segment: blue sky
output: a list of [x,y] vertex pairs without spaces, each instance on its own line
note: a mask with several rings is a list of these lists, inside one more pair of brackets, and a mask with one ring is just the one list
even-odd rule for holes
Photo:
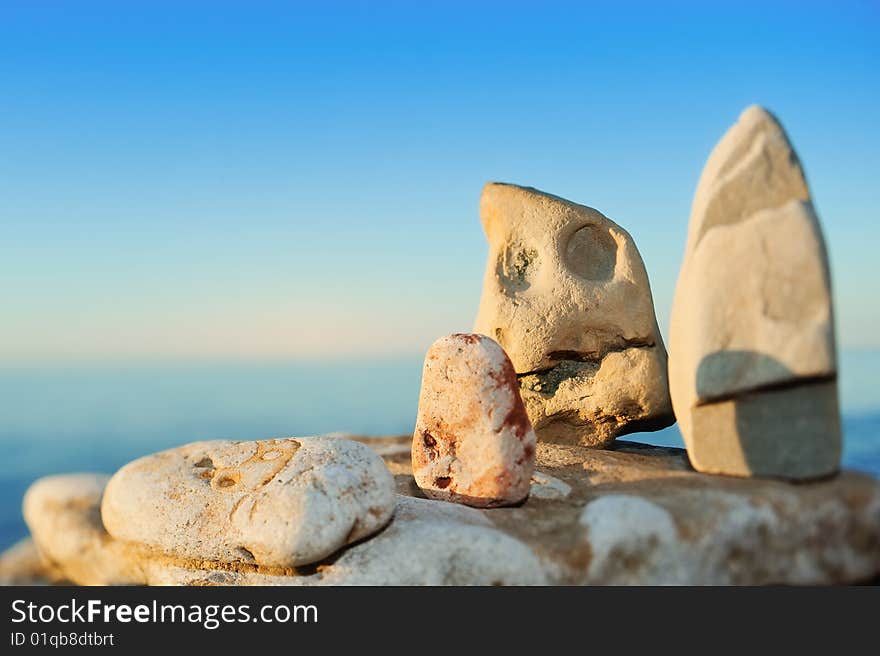
[[717,3],[364,3],[0,2],[0,304],[0,361],[52,361],[157,358],[260,358],[421,352],[438,335],[472,327],[487,250],[478,217],[479,190],[488,179],[526,184],[595,207],[628,229],[637,241],[651,278],[659,321],[665,331],[696,181],[711,148],[747,104],[763,103],[782,119],[805,165],[831,254],[839,337],[843,347],[879,347],[880,297],[877,270],[880,140],[880,9],[877,2]]

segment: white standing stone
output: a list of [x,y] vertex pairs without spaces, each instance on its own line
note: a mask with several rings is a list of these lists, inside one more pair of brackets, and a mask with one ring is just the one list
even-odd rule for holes
[[102,518],[107,531],[118,540],[133,542],[182,560],[257,564],[264,567],[287,568],[320,560],[347,544],[369,536],[383,527],[393,514],[395,491],[393,478],[379,456],[363,444],[349,440],[326,437],[294,439],[289,438],[248,442],[216,441],[195,443],[144,457],[123,467],[109,482],[102,504]]
[[798,158],[780,124],[764,109],[754,106],[746,110],[713,151],[702,174],[693,203],[687,246],[676,290],[671,322],[669,376],[673,405],[693,466],[700,471],[741,476],[775,476],[796,479],[824,476],[839,469],[841,441],[836,379],[837,372],[828,261],[822,234]]
[[429,498],[454,501],[480,507],[507,505],[519,502],[528,495],[534,464],[536,439],[519,394],[516,375],[509,359],[497,343],[486,336],[474,334],[455,334],[437,340],[426,353],[417,419],[412,448],[413,474],[418,485]]
[[533,189],[508,184],[488,183],[481,197],[481,219],[489,244],[489,255],[475,331],[493,337],[507,352],[518,375],[528,415],[541,441],[608,446],[616,436],[639,430],[655,430],[673,423],[666,374],[666,354],[656,321],[650,287],[644,264],[630,234],[596,210]]

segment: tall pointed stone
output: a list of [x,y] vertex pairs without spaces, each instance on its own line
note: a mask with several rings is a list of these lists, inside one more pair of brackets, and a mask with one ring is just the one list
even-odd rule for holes
[[671,321],[669,375],[673,405],[693,466],[700,471],[741,476],[772,476],[799,479],[828,475],[839,468],[841,439],[836,380],[837,371],[828,262],[823,237],[799,160],[779,122],[766,110],[756,106],[748,108],[711,153],[702,175],[693,202],[687,245],[677,285]]
[[616,436],[640,430],[655,430],[673,423],[666,376],[666,353],[657,326],[648,278],[640,255],[630,234],[596,210],[533,189],[506,184],[488,183],[481,197],[481,220],[490,246],[482,297],[474,331],[493,337],[507,352],[517,373],[522,397],[539,440],[601,447],[610,444]]

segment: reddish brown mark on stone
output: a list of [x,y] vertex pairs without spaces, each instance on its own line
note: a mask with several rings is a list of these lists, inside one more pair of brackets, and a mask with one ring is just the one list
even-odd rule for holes
[[469,344],[474,344],[479,343],[483,339],[481,335],[475,334],[468,334],[459,333],[451,335],[452,337],[463,341]]
[[500,489],[504,489],[508,488],[513,485],[514,481],[514,477],[512,472],[508,470],[503,470],[496,475],[496,483]]
[[[433,418],[421,424],[428,427],[421,429],[422,442],[425,449],[439,453],[449,452],[454,453],[456,449],[458,438],[456,434],[463,424],[465,427],[471,424],[462,422],[451,427],[446,421],[440,418]],[[469,422],[473,420],[468,419]]]
[[499,465],[491,468],[469,486],[469,494],[475,497],[490,501],[501,499],[509,495],[511,489],[517,481],[513,472]]
[[433,460],[437,457],[436,449],[437,443],[435,438],[427,430],[423,430],[422,435],[423,451],[427,454],[428,459]]
[[516,464],[521,465],[527,460],[532,458],[534,454],[534,449],[531,444],[527,444],[524,448],[521,456],[516,459]]
[[437,487],[441,489],[445,489],[450,485],[452,481],[451,477],[445,476],[443,477],[437,477],[434,482]]
[[519,381],[513,366],[509,359],[505,356],[500,371],[490,371],[489,375],[494,381],[497,388],[507,388],[518,393],[519,387]]
[[516,436],[521,440],[531,431],[532,427],[524,406],[521,400],[517,398],[510,411],[505,418],[502,424],[502,428],[506,426],[512,428]]
[[500,371],[490,371],[489,376],[495,381],[497,388],[507,388],[514,397],[513,406],[502,423],[502,428],[509,427],[513,429],[518,438],[522,439],[532,428],[519,392],[519,384],[517,376],[512,364],[509,359],[505,358]]
[[422,432],[423,442],[426,448],[433,449],[436,445],[436,439],[426,430]]
[[414,435],[412,453],[413,469],[427,466],[436,461],[439,456],[450,455],[455,458],[457,446],[457,437],[444,420],[437,418],[432,418],[418,426]]

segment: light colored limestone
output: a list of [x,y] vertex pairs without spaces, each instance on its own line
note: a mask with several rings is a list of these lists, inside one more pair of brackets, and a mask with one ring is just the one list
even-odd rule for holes
[[50,585],[64,582],[64,576],[52,565],[44,560],[32,539],[28,537],[21,540],[8,548],[0,554],[0,586],[27,586]]
[[535,471],[532,477],[530,495],[542,499],[565,499],[571,492],[571,486],[556,478],[545,473]]
[[429,498],[453,501],[479,507],[490,507],[517,503],[527,495],[533,470],[536,438],[519,395],[516,375],[508,357],[497,343],[483,334],[455,334],[438,339],[429,349],[425,358],[417,419],[412,446],[413,474],[416,482]]
[[609,580],[621,584],[634,585],[646,579],[664,583],[676,582],[680,576],[678,569],[685,564],[678,560],[680,543],[679,535],[671,514],[661,507],[646,499],[636,496],[614,494],[601,497],[587,504],[578,520],[587,530],[585,536],[591,550],[591,558],[586,575],[592,580]]
[[474,330],[494,338],[507,352],[521,381],[521,393],[539,440],[607,447],[616,436],[637,430],[655,430],[673,423],[666,376],[666,353],[657,327],[647,273],[631,235],[597,211],[530,188],[492,182],[484,188],[481,200],[481,219],[490,246],[480,306]]
[[363,444],[333,436],[248,442],[217,441],[196,443],[141,458],[123,467],[109,482],[102,504],[102,518],[110,535],[177,558],[251,564],[279,568],[292,567],[318,561],[346,544],[365,538],[385,526],[394,508],[394,480],[381,459]]
[[[880,482],[870,476],[849,471],[822,481],[792,483],[771,479],[721,477],[694,472],[683,450],[616,441],[613,451],[538,442],[535,481],[551,477],[570,489],[562,499],[535,493],[537,484],[521,506],[481,511],[496,527],[530,546],[542,563],[551,583],[571,585],[666,584],[715,585],[819,584],[869,581],[880,573]],[[401,481],[405,475],[400,457],[389,456],[390,463],[397,463]]]
[[507,534],[494,529],[490,520],[478,510],[450,503],[405,497],[399,497],[394,519],[382,533],[342,552],[339,557],[319,564],[315,571],[296,576],[283,576],[255,571],[196,570],[177,567],[157,567],[152,570],[153,584],[192,585],[277,585],[281,586],[374,585],[534,585],[546,583],[548,579],[539,561],[526,545]]
[[506,533],[496,530],[482,511],[444,502],[400,497],[395,519],[381,535],[347,551],[321,574],[314,584],[327,585],[341,584],[350,585],[531,585],[547,583],[547,578],[538,559],[526,545]]
[[[579,446],[538,443],[536,477],[544,476],[570,488],[562,499],[533,494],[520,506],[483,509],[398,495],[395,514],[386,529],[317,563],[298,568],[267,568],[251,564],[174,558],[115,540],[100,525],[100,476],[94,483],[75,475],[36,483],[28,494],[28,521],[45,562],[51,552],[58,576],[83,584],[219,585],[472,584],[686,584],[709,585],[817,584],[867,582],[880,574],[880,483],[868,475],[846,472],[827,480],[794,484],[777,480],[710,476],[693,472],[683,451],[617,441],[614,450],[596,450]],[[386,456],[399,470],[399,488],[418,495],[407,469],[409,458],[393,452]],[[378,448],[411,443],[411,436],[379,441]],[[21,572],[31,571],[32,558],[24,558]]]
[[669,375],[673,406],[694,467],[701,471],[742,476],[775,476],[799,479],[828,475],[839,468],[841,440],[836,381],[836,360],[828,263],[823,238],[798,158],[777,119],[759,107],[749,107],[718,144],[706,164],[694,198],[686,250],[676,290],[671,322]]
[[144,584],[155,585],[260,585],[283,586],[350,585],[523,585],[546,583],[547,579],[540,562],[527,546],[507,534],[493,528],[491,520],[478,510],[450,503],[405,497],[396,497],[397,509],[393,521],[378,535],[349,547],[313,567],[279,569],[247,564],[173,558],[115,540],[107,534],[100,522],[100,487],[97,495],[80,495],[74,482],[59,477],[63,485],[42,486],[41,497],[51,506],[54,523],[69,528],[85,550],[69,549],[70,539],[56,535],[40,542],[61,560],[58,564],[71,580],[82,585]]
[[144,577],[141,567],[131,556],[131,550],[125,545],[114,541],[101,527],[99,508],[104,488],[110,477],[102,474],[83,473],[45,477],[32,484],[24,497],[23,513],[34,542],[46,565],[70,580],[85,585],[132,585],[144,583]]

